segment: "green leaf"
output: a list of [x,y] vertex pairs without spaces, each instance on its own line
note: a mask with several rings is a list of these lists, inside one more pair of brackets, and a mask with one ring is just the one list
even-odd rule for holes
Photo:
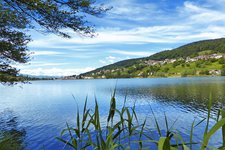
[[[223,141],[223,145],[225,148],[225,125],[222,126],[222,131]],[[225,110],[221,110],[220,113],[221,111],[222,119],[224,119],[225,117]]]
[[210,130],[207,134],[205,134],[202,144],[201,149],[202,150],[206,149],[205,148],[208,144],[210,137],[218,130],[225,125],[225,118],[222,119],[215,124]]
[[170,150],[170,147],[169,138],[165,137],[161,137],[159,140],[158,145],[158,150]]

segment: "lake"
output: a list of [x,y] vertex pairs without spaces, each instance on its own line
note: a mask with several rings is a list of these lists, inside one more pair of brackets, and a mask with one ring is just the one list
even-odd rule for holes
[[[0,85],[0,129],[12,131],[18,134],[20,141],[28,150],[42,149],[44,145],[47,149],[61,149],[63,145],[54,138],[60,136],[60,132],[66,127],[66,122],[75,126],[77,103],[81,109],[87,95],[88,97],[88,107],[93,109],[95,96],[99,102],[100,115],[104,121],[107,117],[111,94],[116,86],[116,97],[117,107],[122,107],[124,99],[127,94],[127,106],[132,106],[136,101],[136,110],[141,121],[148,117],[147,126],[150,128],[155,128],[151,111],[152,107],[161,127],[165,130],[164,113],[167,115],[170,126],[178,118],[175,127],[185,135],[189,133],[193,119],[199,121],[207,116],[207,106],[210,93],[212,94],[213,102],[213,114],[216,116],[217,109],[225,105],[225,77],[197,77],[195,78],[163,78],[141,79],[107,79],[85,80],[70,80],[32,81],[31,84],[21,84],[14,86],[6,86]],[[204,130],[204,125],[200,125],[195,129],[194,140],[201,140]],[[219,131],[211,140],[209,144],[217,146],[221,145],[221,135]],[[210,123],[215,122],[211,118]]]

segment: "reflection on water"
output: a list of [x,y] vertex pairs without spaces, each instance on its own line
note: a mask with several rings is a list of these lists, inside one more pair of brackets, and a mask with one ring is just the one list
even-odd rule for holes
[[17,123],[18,118],[14,115],[13,111],[7,110],[6,110],[0,113],[0,149],[5,150],[20,150],[25,149],[24,138],[26,134],[25,130],[18,127],[18,121]]
[[[21,127],[26,128],[26,134],[19,134],[21,138],[25,140],[27,150],[28,149],[42,149],[45,144],[47,149],[60,149],[61,146],[54,137],[59,135],[62,129],[65,128],[65,123],[67,122],[72,125],[75,125],[76,101],[82,109],[87,94],[88,96],[88,107],[93,109],[95,94],[99,104],[100,115],[104,121],[107,117],[110,99],[112,92],[116,85],[117,89],[116,94],[117,106],[120,107],[123,105],[125,95],[127,95],[127,106],[132,106],[136,100],[136,110],[141,121],[148,117],[147,128],[155,128],[150,106],[155,113],[161,128],[165,130],[164,114],[166,112],[169,122],[170,127],[177,118],[179,119],[173,127],[181,131],[183,135],[188,135],[193,120],[196,119],[196,122],[207,116],[207,106],[210,93],[212,93],[212,98],[214,103],[213,112],[215,113],[217,108],[223,107],[225,104],[225,77],[216,77],[214,78],[165,78],[145,79],[93,80],[56,81],[35,81],[30,84],[22,85],[22,88],[17,86],[13,87],[4,87],[0,85],[0,112],[8,108],[14,111],[11,116],[19,116],[19,124],[18,122],[18,118],[4,119],[4,123],[1,123],[7,131],[11,131],[13,126],[10,124],[17,124],[15,130],[22,132]],[[194,140],[199,141],[202,137],[205,127],[204,125],[200,125],[195,129]],[[221,142],[221,134],[219,133],[210,141],[211,145],[219,145]],[[214,122],[211,118],[210,122],[211,126]],[[74,95],[76,100],[73,99],[72,94]],[[11,129],[5,128],[11,126]]]
[[195,79],[191,79],[189,80],[185,78],[184,80],[180,79],[176,80],[172,79],[169,82],[164,79],[161,80],[166,82],[160,82],[160,84],[140,87],[139,86],[135,87],[122,88],[117,91],[122,95],[123,95],[127,92],[128,95],[132,95],[129,97],[132,99],[136,98],[137,99],[143,98],[146,101],[155,101],[165,103],[165,105],[173,105],[185,107],[189,108],[189,111],[205,111],[207,110],[208,102],[210,95],[211,95],[213,103],[213,112],[217,112],[218,108],[223,108],[225,105],[225,78],[221,78],[214,80],[206,78],[207,79],[203,80],[205,78],[198,78],[201,80]]
[[223,108],[225,101],[224,96],[225,98],[225,86],[222,84],[214,83],[210,83],[212,84],[200,84],[202,85],[194,84],[176,85],[166,86],[162,88],[158,87],[157,87],[150,89],[151,96],[153,96],[155,100],[156,99],[163,101],[164,103],[168,103],[175,104],[179,103],[186,107],[190,111],[207,111],[208,102],[210,95],[211,95],[213,103],[213,112],[217,114],[218,108]]

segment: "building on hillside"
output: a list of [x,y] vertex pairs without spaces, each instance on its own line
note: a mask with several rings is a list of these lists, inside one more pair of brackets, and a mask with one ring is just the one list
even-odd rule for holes
[[181,57],[177,60],[180,61],[184,61],[185,59]]
[[173,63],[177,60],[175,59],[171,59],[170,58],[169,63]]
[[193,62],[199,60],[197,58],[193,58],[187,57],[186,60],[186,62]]
[[165,64],[165,62],[163,61],[159,61],[157,62],[161,65]]
[[85,79],[93,79],[93,77],[86,76],[86,77],[83,78]]
[[154,65],[158,64],[158,61],[153,60],[149,60],[144,62],[148,65]]
[[210,56],[206,55],[201,55],[196,57],[198,61],[199,60],[206,60],[210,58]]
[[221,74],[221,70],[209,70],[209,74],[216,75],[220,75]]
[[223,58],[223,55],[218,55],[214,57],[217,59]]
[[223,55],[219,54],[214,54],[210,55],[210,59],[211,58],[219,59],[223,57]]

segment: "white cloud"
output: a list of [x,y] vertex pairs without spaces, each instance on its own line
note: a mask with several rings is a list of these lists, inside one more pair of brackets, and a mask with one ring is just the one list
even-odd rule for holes
[[33,51],[32,54],[34,56],[47,55],[58,55],[63,54],[65,53],[53,51]]
[[125,55],[133,56],[140,57],[144,57],[149,56],[153,54],[152,52],[140,51],[131,51],[117,50],[111,50],[110,53],[118,54]]
[[56,68],[43,68],[27,69],[23,69],[19,72],[22,74],[24,74],[36,76],[62,76],[77,75],[81,73],[87,72],[96,69],[91,67],[87,67],[85,68],[76,68],[74,69],[70,68],[72,69]]
[[153,43],[154,43],[177,42],[174,38],[174,36],[183,34],[181,33],[187,31],[183,29],[185,29],[191,28],[190,27],[183,25],[179,26],[175,25],[176,26],[173,25],[169,26],[164,26],[142,27],[138,27],[133,29],[127,30],[120,30],[112,28],[102,29],[102,30],[98,32],[98,36],[93,38],[82,38],[74,36],[72,39],[62,39],[56,36],[51,35],[39,38],[30,43],[31,48],[32,47],[39,47],[42,45],[41,47],[50,48],[55,47],[56,45],[60,46],[81,44],[105,44],[116,43],[120,44],[124,43],[129,44]]
[[[185,2],[183,7],[178,11],[186,15],[187,17],[187,18],[191,24],[205,24],[207,25],[220,21],[220,23],[224,23],[225,16],[225,12],[217,9],[214,9],[206,7],[200,6],[192,2],[187,2],[189,1]],[[223,5],[222,2],[221,5]]]
[[[66,30],[74,37],[71,39],[64,39],[54,35],[50,35],[42,36],[33,40],[28,46],[34,47],[57,48],[65,48],[76,51],[81,51],[86,49],[90,49],[96,45],[107,44],[124,44],[122,43],[131,44],[156,43],[181,43],[212,38],[217,38],[224,37],[225,35],[224,31],[225,27],[225,12],[221,9],[215,9],[205,6],[213,4],[213,0],[208,0],[204,3],[200,5],[196,3],[188,1],[185,1],[182,6],[177,7],[172,14],[161,13],[160,4],[154,3],[137,3],[137,1],[131,0],[126,0],[122,1],[116,0],[108,4],[116,7],[111,10],[119,19],[123,20],[124,18],[121,16],[128,16],[135,19],[138,17],[142,17],[147,15],[147,20],[146,25],[141,25],[131,28],[121,29],[120,26],[112,27],[113,26],[102,27],[97,30],[98,36],[91,38],[87,38],[78,36],[71,31]],[[167,23],[156,22],[155,25],[148,25],[147,27],[147,22],[150,22],[156,17],[162,18],[160,19]],[[211,26],[223,29],[222,32],[210,28]],[[221,6],[225,6],[223,2],[214,4],[218,7]],[[77,48],[76,45],[86,45],[82,48]],[[157,12],[160,11],[160,13],[156,14],[152,14],[152,12]],[[140,24],[143,24],[143,21],[139,21]],[[129,25],[130,21],[125,23]],[[170,18],[165,17],[170,15]]]
[[115,63],[115,62],[120,60],[121,59],[113,56],[109,56],[104,59],[99,60],[99,62],[105,65],[106,65],[110,64]]
[[[225,32],[219,32],[210,28],[211,25],[206,26],[206,28],[202,28],[201,26],[196,26],[186,23],[188,24],[160,26],[141,27],[137,27],[132,29],[124,30],[120,30],[112,28],[103,29],[97,33],[99,33],[97,37],[91,38],[82,38],[74,36],[72,39],[62,39],[56,36],[47,36],[37,39],[30,43],[30,46],[35,47],[39,47],[40,43],[42,43],[42,47],[51,48],[57,46],[61,46],[70,45],[72,46],[78,44],[90,45],[87,49],[91,49],[91,45],[102,44],[124,44],[122,43],[131,44],[137,44],[160,43],[177,43],[192,40],[192,41],[197,40],[213,38],[219,38],[225,36]],[[225,29],[224,26],[213,25],[216,27]],[[61,53],[55,52],[46,53],[47,54],[59,54]],[[42,55],[46,54],[41,52],[36,54]],[[224,18],[224,24],[225,22],[225,16]]]
[[41,62],[30,62],[32,63],[21,65],[19,65],[19,68],[23,69],[21,68],[28,68],[29,67],[30,68],[39,67],[54,66],[59,66],[68,65],[71,63],[55,63]]
[[113,7],[113,9],[112,10],[108,12],[107,17],[111,18],[112,19],[122,19],[134,21],[143,21],[147,20],[152,16],[156,14],[160,13],[160,10],[156,4],[152,3],[146,3],[140,2],[142,3],[137,3],[132,0],[115,0],[110,2],[108,5]]

